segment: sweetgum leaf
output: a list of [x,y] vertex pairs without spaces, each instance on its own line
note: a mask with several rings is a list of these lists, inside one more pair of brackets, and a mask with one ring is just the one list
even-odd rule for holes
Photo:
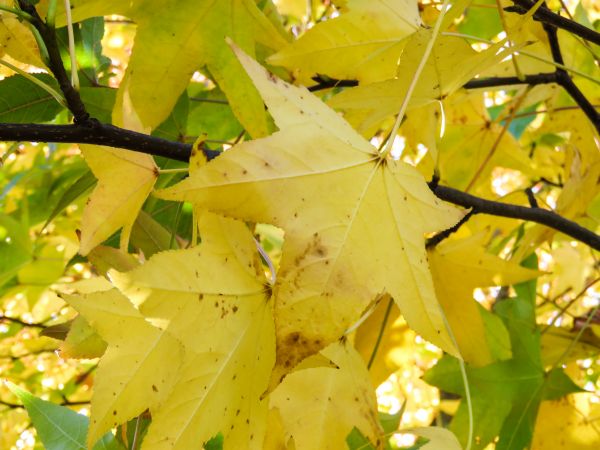
[[409,324],[425,338],[452,353],[457,354],[447,331],[435,294],[426,258],[423,234],[451,226],[463,215],[459,210],[438,200],[429,189],[421,175],[412,167],[401,162],[382,158],[377,150],[338,115],[305,89],[289,85],[270,74],[238,48],[237,55],[263,97],[280,131],[267,138],[239,145],[190,174],[189,178],[171,188],[158,192],[160,198],[187,201],[236,218],[277,225],[287,232],[276,286],[277,364],[273,378],[274,385],[299,362],[340,338],[379,294],[389,292],[400,307]]

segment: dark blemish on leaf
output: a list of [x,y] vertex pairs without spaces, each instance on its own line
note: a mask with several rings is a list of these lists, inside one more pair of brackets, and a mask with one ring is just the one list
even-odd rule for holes
[[113,410],[113,415],[116,415],[117,413],[117,411],[115,410]]
[[158,392],[158,388],[153,384],[152,386],[152,390],[155,392]]
[[198,300],[201,301],[202,301],[204,296],[203,293],[200,293],[198,296]]
[[232,310],[235,314],[238,310],[238,307],[237,306],[234,306],[233,305]]
[[236,416],[239,416],[240,412],[240,409],[237,409],[236,412]]

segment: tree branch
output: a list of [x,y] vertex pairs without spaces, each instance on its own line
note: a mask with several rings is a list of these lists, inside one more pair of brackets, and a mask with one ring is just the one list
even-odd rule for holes
[[544,209],[527,207],[483,199],[450,187],[442,186],[430,186],[436,196],[441,199],[466,208],[471,208],[475,214],[480,213],[503,217],[525,220],[533,222],[547,226],[586,244],[596,250],[600,250],[600,236],[576,223],[565,218],[554,212]]
[[29,323],[18,318],[6,316],[4,314],[0,314],[0,322],[8,322],[17,324],[21,325],[25,327],[30,327],[43,329],[47,326],[41,323]]
[[[561,16],[553,12],[543,5],[533,15],[534,20],[562,29],[578,36],[590,42],[600,45],[600,33],[594,30],[584,26],[570,19]],[[525,14],[534,6],[536,2],[531,0],[512,0],[515,6],[504,9],[510,12],[515,12],[519,14]]]
[[[564,88],[571,97],[586,115],[595,127],[598,133],[600,133],[600,114],[572,80],[567,71],[560,67],[557,67],[555,73],[557,83]],[[543,26],[548,38],[553,59],[557,63],[564,65],[564,62],[558,39],[556,26],[544,22]],[[546,7],[543,5],[541,9]]]
[[471,80],[462,86],[466,89],[472,89],[483,88],[498,87],[512,85],[517,85],[526,84],[532,86],[551,83],[557,83],[557,77],[555,72],[551,73],[542,73],[529,75],[525,75],[522,79],[516,76],[504,77],[500,77],[478,78]]
[[39,15],[34,5],[27,0],[18,0],[19,7],[32,17],[31,24],[38,30],[47,49],[49,58],[48,67],[56,79],[60,88],[64,95],[69,109],[72,113],[76,124],[84,124],[91,119],[77,90],[74,89],[64,67],[60,53],[56,33],[54,27],[49,27]]
[[[94,144],[131,150],[152,155],[165,157],[170,159],[187,162],[191,153],[192,145],[175,141],[171,141],[98,122],[94,119],[90,119],[85,124],[63,125],[29,124],[0,124],[0,140],[66,143]],[[220,153],[205,147],[203,151],[210,160]]]

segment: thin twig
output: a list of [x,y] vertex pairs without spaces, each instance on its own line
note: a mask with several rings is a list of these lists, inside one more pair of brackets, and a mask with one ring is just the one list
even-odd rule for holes
[[25,327],[39,328],[42,329],[47,328],[45,327],[47,326],[42,323],[30,323],[18,318],[6,316],[2,314],[0,316],[0,322],[8,322],[17,324],[21,325]]
[[[569,32],[595,44],[600,45],[600,33],[594,30],[584,26],[570,19],[561,16],[553,12],[548,8],[543,6],[536,11],[533,16],[534,19],[543,23],[551,25],[556,28],[559,28]],[[512,0],[515,5],[516,6],[505,8],[506,11],[513,12],[520,14],[524,14],[534,6],[535,2],[530,0]]]

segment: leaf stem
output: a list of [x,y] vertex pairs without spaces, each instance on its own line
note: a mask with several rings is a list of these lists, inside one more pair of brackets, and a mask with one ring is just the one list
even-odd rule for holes
[[391,151],[395,137],[401,124],[409,104],[410,100],[433,48],[438,35],[450,2],[450,0],[445,0],[443,4],[439,15],[436,21],[431,37],[428,42],[426,49],[414,74],[411,81],[391,132],[389,140],[381,153],[381,158],[385,158]]
[[1,11],[5,11],[13,14],[24,20],[28,21],[32,21],[32,16],[25,12],[21,10],[2,5],[0,5],[0,9]]
[[75,45],[73,27],[70,0],[64,0],[67,23],[68,40],[68,44],[71,64],[71,83],[73,87],[76,91],[79,91],[80,84],[77,69],[77,63],[75,49]]
[[186,167],[182,168],[163,169],[159,169],[159,174],[161,175],[165,174],[182,173],[188,173],[189,171],[189,167]]
[[29,73],[0,58],[0,65],[3,65],[10,69],[34,83],[43,89],[47,92],[60,104],[65,107],[67,107],[66,102],[63,96],[58,92],[50,86],[40,80]]
[[371,354],[366,368],[370,369],[371,368],[377,354],[387,323],[393,304],[393,300],[390,296],[379,331],[376,341]]

